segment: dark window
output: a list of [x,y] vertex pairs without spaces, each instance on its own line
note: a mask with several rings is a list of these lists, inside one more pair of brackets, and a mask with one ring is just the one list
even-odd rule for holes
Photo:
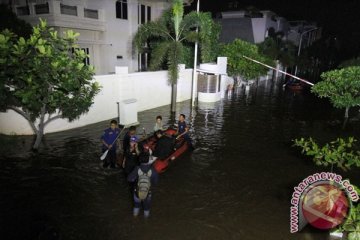
[[88,9],[84,8],[84,17],[89,18],[97,19],[99,18],[98,14],[98,10]]
[[48,14],[49,12],[49,7],[48,3],[44,3],[46,4],[36,4],[35,7],[35,13],[38,14]]
[[151,8],[149,5],[147,8],[147,21],[150,22],[151,20]]
[[23,6],[15,8],[17,9],[17,15],[21,16],[26,15],[30,15],[29,6]]
[[72,6],[61,4],[60,3],[61,14],[68,15],[77,16],[77,6]]
[[127,0],[118,0],[116,3],[116,18],[121,19],[128,19],[128,15]]
[[146,9],[145,5],[141,5],[141,19],[140,23],[143,24],[146,22],[145,13],[146,15],[145,9]]

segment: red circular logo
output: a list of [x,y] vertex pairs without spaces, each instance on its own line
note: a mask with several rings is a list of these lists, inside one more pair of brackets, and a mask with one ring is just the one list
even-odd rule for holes
[[348,213],[349,205],[349,201],[345,193],[338,187],[329,183],[319,184],[320,185],[312,186],[306,193],[305,191],[302,206],[303,214],[306,220],[313,226],[320,229],[329,229],[333,228],[337,226],[343,222]]

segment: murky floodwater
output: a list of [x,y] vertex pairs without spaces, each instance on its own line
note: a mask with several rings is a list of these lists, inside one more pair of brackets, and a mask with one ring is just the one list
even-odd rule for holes
[[[317,100],[309,94],[299,95],[283,90],[269,81],[252,88],[248,96],[243,89],[238,89],[228,99],[213,105],[200,105],[196,110],[191,110],[189,101],[178,105],[178,112],[186,113],[192,126],[192,133],[197,149],[174,162],[167,172],[162,175],[154,193],[151,219],[132,218],[132,203],[128,186],[121,171],[101,169],[99,158],[100,154],[99,136],[108,123],[104,122],[76,130],[47,135],[40,154],[34,154],[28,151],[32,138],[0,136],[0,239],[202,239],[266,239],[270,240],[291,239],[318,240],[327,239],[327,233],[308,228],[302,234],[289,234],[289,211],[292,188],[308,175],[324,170],[303,157],[292,146],[292,139],[304,136],[311,136],[323,142],[331,140],[340,135],[359,135],[359,122],[351,121],[346,131],[340,130],[342,113],[331,108],[326,102]],[[166,121],[169,116],[168,106],[138,114],[143,127],[151,130],[155,115],[162,114]],[[354,170],[349,173],[338,172],[360,185],[359,170]]]

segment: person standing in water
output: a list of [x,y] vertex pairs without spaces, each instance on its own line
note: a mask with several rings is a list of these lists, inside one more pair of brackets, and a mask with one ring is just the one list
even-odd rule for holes
[[102,143],[102,153],[103,153],[108,150],[109,150],[107,155],[105,159],[104,160],[103,167],[106,168],[110,165],[110,168],[115,168],[116,158],[116,151],[117,145],[116,141],[115,141],[120,133],[120,129],[118,127],[117,121],[113,119],[110,123],[110,127],[104,130],[104,131],[101,137]]
[[140,166],[136,166],[134,170],[128,175],[127,180],[136,184],[134,188],[133,197],[134,202],[133,213],[134,217],[137,217],[139,214],[142,206],[144,210],[144,217],[146,218],[150,216],[150,210],[152,198],[152,186],[158,182],[158,174],[149,161],[150,156],[148,152],[142,152],[139,157]]

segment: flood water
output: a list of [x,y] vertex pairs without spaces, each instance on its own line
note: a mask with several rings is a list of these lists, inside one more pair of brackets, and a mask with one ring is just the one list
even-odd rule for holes
[[[200,104],[196,109],[191,109],[190,102],[178,104],[178,112],[185,113],[192,128],[191,133],[197,149],[177,159],[161,177],[154,190],[151,218],[132,217],[132,201],[129,189],[121,170],[101,169],[99,136],[108,125],[107,121],[79,129],[47,135],[39,154],[29,151],[32,137],[0,136],[0,239],[150,239],[163,240],[202,239],[283,240],[293,239],[316,240],[328,239],[328,233],[308,227],[300,233],[290,235],[289,218],[290,200],[294,186],[310,174],[331,169],[317,167],[310,160],[303,157],[291,146],[293,139],[309,135],[322,142],[333,140],[339,136],[359,136],[360,122],[352,119],[345,130],[341,130],[342,111],[333,109],[326,101],[320,100],[309,94],[294,94],[269,81],[260,83],[258,87],[253,86],[248,94],[241,87],[222,102],[211,105]],[[151,129],[156,115],[163,114],[165,122],[169,119],[169,106],[139,113],[140,128]],[[346,173],[336,169],[344,178],[349,177],[352,183],[360,185],[359,171],[354,169]],[[356,117],[358,112],[355,108],[350,114]]]

